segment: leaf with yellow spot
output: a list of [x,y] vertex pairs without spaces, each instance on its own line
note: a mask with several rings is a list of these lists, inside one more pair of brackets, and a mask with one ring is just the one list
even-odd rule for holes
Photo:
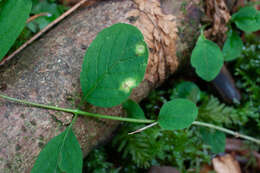
[[136,27],[128,24],[119,23],[105,29],[100,32],[91,44],[88,49],[85,56],[80,77],[81,86],[84,100],[96,106],[105,107],[110,107],[118,105],[124,101],[130,96],[132,89],[140,84],[144,77],[148,59],[148,50],[142,34]]

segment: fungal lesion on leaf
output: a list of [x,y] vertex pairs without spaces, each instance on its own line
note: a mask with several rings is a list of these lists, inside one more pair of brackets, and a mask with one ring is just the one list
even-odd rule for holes
[[136,87],[137,85],[136,79],[132,77],[128,78],[127,78],[124,80],[123,81],[120,86],[119,89],[119,90],[124,92],[125,93],[129,93],[131,89]]
[[146,47],[144,42],[140,42],[142,43],[137,43],[135,48],[135,52],[137,56],[141,56],[145,54],[146,50]]

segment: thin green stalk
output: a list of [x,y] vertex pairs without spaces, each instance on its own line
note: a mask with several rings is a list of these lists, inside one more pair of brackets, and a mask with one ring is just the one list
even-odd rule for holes
[[[138,119],[131,118],[119,117],[108,115],[97,114],[88,112],[82,111],[78,109],[72,109],[64,108],[48,105],[40,104],[23,100],[18,99],[10,97],[0,94],[0,98],[3,98],[11,101],[20,103],[28,105],[37,107],[42,108],[60,111],[71,113],[75,114],[76,116],[74,120],[71,125],[74,124],[78,114],[79,115],[88,116],[93,117],[107,119],[121,121],[136,123],[158,123],[154,120],[150,120]],[[203,122],[198,121],[194,121],[192,124],[194,125],[207,127],[210,128],[218,130],[234,136],[237,137],[241,138],[260,144],[260,140],[249,136],[238,133],[228,129],[211,124]]]
[[260,140],[246,135],[241,134],[237,132],[235,132],[231,130],[221,127],[211,124],[203,122],[198,121],[194,121],[192,124],[194,125],[207,127],[210,128],[218,130],[234,136],[238,138],[242,138],[256,143],[259,144],[260,144]]
[[139,119],[130,118],[120,117],[108,115],[97,114],[86,112],[79,110],[75,110],[77,114],[78,113],[80,115],[88,116],[92,117],[101,118],[113,120],[123,121],[127,122],[138,123],[151,123],[155,122],[155,120],[151,120]]
[[76,109],[63,108],[49,105],[41,104],[27,101],[14,98],[10,97],[0,94],[0,97],[11,101],[20,103],[24,104],[41,108],[49,109],[54,110],[66,112],[80,115],[93,117],[106,119],[122,121],[136,123],[152,123],[156,121],[154,120],[146,120],[130,118],[120,117],[108,115],[97,114],[83,111]]

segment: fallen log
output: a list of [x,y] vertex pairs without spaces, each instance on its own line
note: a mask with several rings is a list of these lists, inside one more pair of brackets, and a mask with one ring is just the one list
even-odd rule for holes
[[[144,81],[132,93],[131,98],[138,102],[147,96],[150,91],[162,83],[167,77],[175,72],[181,62],[184,63],[189,56],[199,33],[199,25],[204,14],[202,6],[199,1],[179,0],[162,1],[162,3],[156,0],[127,0],[123,1],[117,0],[101,1],[92,7],[80,9],[54,28],[33,44],[26,48],[7,64],[0,68],[0,91],[9,96],[34,102],[51,104],[63,107],[75,107],[80,97],[80,89],[79,78],[82,62],[86,49],[99,31],[115,23],[121,22],[133,24],[141,30],[149,47],[150,51],[148,66]],[[73,115],[66,113],[53,111],[31,107],[13,103],[0,99],[0,172],[7,173],[29,172],[38,154],[45,144],[53,137],[57,135],[64,130],[71,121]],[[74,130],[79,141],[85,156],[94,146],[108,139],[119,124],[119,122],[108,120],[80,117],[74,125]],[[88,111],[98,113],[117,116],[125,116],[121,106],[111,108],[100,108],[88,105]]]

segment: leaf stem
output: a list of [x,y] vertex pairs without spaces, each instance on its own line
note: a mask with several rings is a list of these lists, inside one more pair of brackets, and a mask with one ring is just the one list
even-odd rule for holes
[[122,121],[136,123],[154,123],[155,121],[156,120],[138,119],[131,118],[119,117],[115,116],[98,114],[82,111],[78,109],[61,108],[61,107],[54,106],[42,104],[31,102],[24,100],[22,100],[14,98],[0,94],[0,98],[3,98],[8,100],[11,101],[20,103],[32,106],[42,108],[54,110],[66,112],[80,115],[93,117],[106,119]]
[[242,138],[256,143],[259,144],[260,144],[260,140],[246,135],[241,134],[237,132],[235,132],[231,130],[221,127],[211,124],[203,122],[198,121],[194,121],[192,124],[194,125],[207,127],[210,128],[218,130],[234,136],[238,138]]
[[[0,94],[0,98],[2,98],[6,99],[10,101],[16,102],[24,104],[41,108],[49,109],[53,110],[66,112],[75,114],[76,116],[72,124],[74,123],[78,115],[88,116],[93,117],[107,119],[120,121],[136,123],[148,123],[146,124],[154,123],[150,125],[152,126],[157,124],[157,121],[155,120],[139,119],[130,118],[120,117],[115,116],[98,114],[82,111],[78,109],[61,108],[61,107],[54,106],[36,103],[18,99],[7,96]],[[237,137],[241,138],[260,144],[260,140],[249,136],[238,133],[228,129],[211,124],[203,122],[198,121],[194,121],[192,124],[194,125],[206,127],[218,130],[234,136]]]

